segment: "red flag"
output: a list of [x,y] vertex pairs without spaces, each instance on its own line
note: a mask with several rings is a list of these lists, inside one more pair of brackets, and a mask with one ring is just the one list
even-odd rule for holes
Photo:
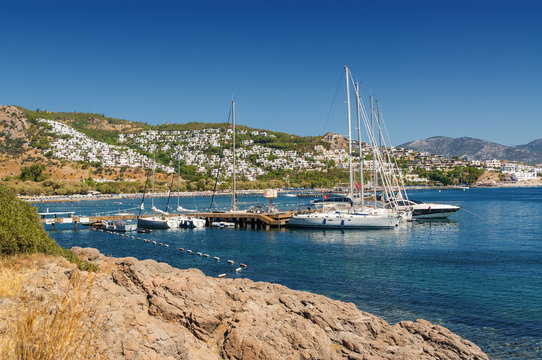
[[327,200],[328,198],[328,196],[326,195],[324,195],[324,199]]
[[356,181],[356,188],[359,190],[361,188],[361,184],[360,186],[359,182]]

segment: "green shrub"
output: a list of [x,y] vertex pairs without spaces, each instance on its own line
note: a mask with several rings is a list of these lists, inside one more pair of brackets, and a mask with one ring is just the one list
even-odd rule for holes
[[17,198],[14,191],[8,185],[0,184],[0,254],[7,255],[41,253],[63,256],[71,262],[76,264],[81,270],[97,270],[96,265],[82,261],[69,250],[61,247],[46,233],[39,221],[37,210],[29,204]]

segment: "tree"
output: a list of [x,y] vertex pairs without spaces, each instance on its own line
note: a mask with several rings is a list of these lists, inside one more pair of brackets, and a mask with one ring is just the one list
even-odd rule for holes
[[27,181],[40,182],[48,178],[48,174],[45,173],[45,166],[42,164],[33,164],[33,165],[25,167],[22,168],[19,177],[21,181]]

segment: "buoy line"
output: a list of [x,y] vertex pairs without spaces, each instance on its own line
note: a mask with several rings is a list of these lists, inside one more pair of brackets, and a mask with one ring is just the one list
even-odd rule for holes
[[[117,232],[109,231],[104,229],[90,228],[90,230],[99,231],[107,233],[114,235],[138,240],[143,241],[164,247],[168,248],[170,244],[160,242],[160,243],[146,239],[125,234]],[[239,263],[240,267],[234,269],[236,274],[240,272],[248,266],[243,263]],[[184,252],[188,254],[193,254],[193,251],[189,249],[185,249],[181,247],[177,249],[181,252]],[[198,256],[206,258],[210,258],[210,255],[205,253],[199,252],[195,252]],[[217,275],[218,278],[223,278],[227,276],[226,272]],[[215,262],[220,262],[220,257],[214,255],[213,259],[217,261]],[[232,260],[227,260],[228,265],[233,265],[236,263]]]

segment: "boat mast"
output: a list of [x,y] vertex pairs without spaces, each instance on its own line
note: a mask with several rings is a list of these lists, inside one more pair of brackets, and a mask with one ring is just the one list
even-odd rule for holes
[[155,138],[153,149],[153,161],[152,186],[151,205],[151,210],[153,214],[154,212],[154,200],[155,180],[155,174],[156,162],[155,158],[156,148],[156,140]]
[[180,154],[181,144],[179,139],[178,152],[178,168],[177,181],[177,211],[179,211],[180,204],[179,200],[180,196]]
[[361,131],[360,110],[359,84],[356,81],[355,85],[356,99],[357,116],[358,136],[358,143],[360,162],[360,191],[361,207],[364,208],[364,187],[363,166],[362,143]]
[[233,133],[232,137],[233,147],[233,191],[232,208],[234,212],[236,209],[236,156],[235,137],[236,133],[235,126],[235,100],[232,100],[232,115]]
[[[381,158],[380,162],[380,166],[384,167],[384,156],[382,146],[382,138],[380,109],[379,108],[379,101],[380,100],[376,99],[377,111],[377,124],[379,136],[379,153]],[[384,201],[384,174],[383,176],[384,169],[382,169],[382,180],[381,178],[382,183],[381,200]]]
[[[372,176],[373,188],[374,202],[375,208],[377,203],[376,194],[376,171],[375,160],[376,144],[373,143],[373,155],[372,164],[373,178]],[[373,97],[371,94],[370,99],[370,109],[371,117],[370,115],[371,130],[373,134],[372,138],[373,138],[374,142],[376,142],[376,140],[374,140],[374,132],[373,111],[374,113],[373,106]]]
[[346,103],[347,109],[348,131],[349,151],[348,156],[349,154],[349,193],[348,195],[352,200],[353,196],[353,178],[352,155],[352,145],[351,122],[351,115],[350,102],[349,79],[349,70],[348,66],[345,66],[345,73],[346,85],[347,99]]

